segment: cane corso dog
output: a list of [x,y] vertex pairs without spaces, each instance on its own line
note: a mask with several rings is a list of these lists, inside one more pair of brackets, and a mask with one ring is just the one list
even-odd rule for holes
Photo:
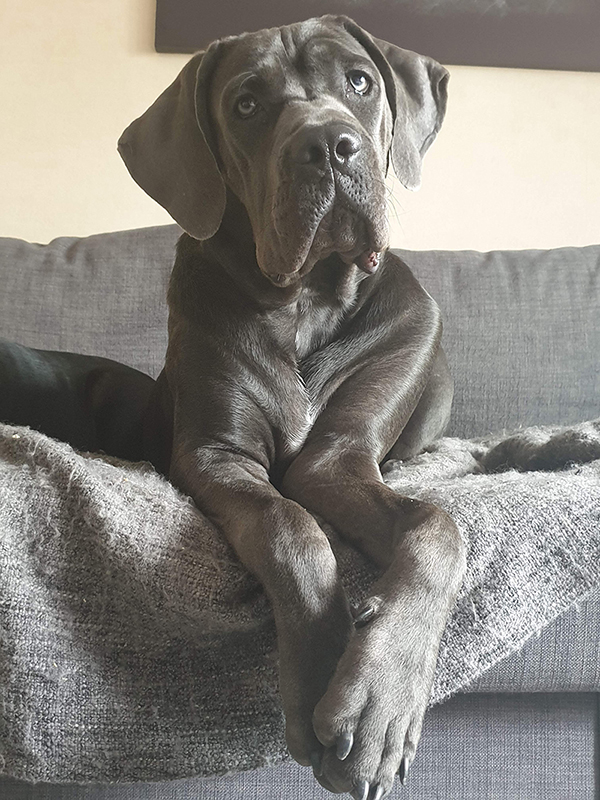
[[[244,564],[258,577],[272,602],[278,637],[280,684],[289,750],[298,763],[311,766],[323,787],[364,800],[380,800],[391,788],[397,772],[403,783],[415,753],[430,692],[440,640],[464,573],[466,549],[451,517],[432,504],[397,495],[383,483],[379,465],[387,458],[409,459],[444,431],[450,412],[452,384],[440,342],[442,325],[437,305],[398,257],[388,251],[386,175],[390,164],[404,187],[419,188],[422,158],[436,136],[445,114],[448,72],[434,60],[377,39],[346,17],[329,16],[219,40],[191,58],[174,82],[122,135],[118,148],[132,176],[183,227],[169,289],[169,344],[164,368],[153,388],[145,420],[144,454],[218,525]],[[380,575],[360,609],[350,609],[328,539],[312,515],[325,519],[379,567]]]

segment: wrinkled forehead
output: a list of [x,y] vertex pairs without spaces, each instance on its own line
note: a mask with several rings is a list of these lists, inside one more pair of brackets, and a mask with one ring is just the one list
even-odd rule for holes
[[325,77],[334,63],[353,68],[373,64],[371,58],[359,42],[341,26],[316,20],[311,20],[302,23],[246,34],[222,42],[223,51],[213,77],[213,92],[218,96],[225,92],[236,91],[248,80],[258,80],[273,91],[304,91],[311,78]]

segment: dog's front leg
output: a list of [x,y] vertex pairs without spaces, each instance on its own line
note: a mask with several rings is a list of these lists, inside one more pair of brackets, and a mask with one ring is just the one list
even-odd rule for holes
[[[324,696],[315,708],[314,725],[319,739],[326,747],[322,785],[336,791],[352,791],[357,798],[379,798],[390,789],[397,771],[403,779],[414,756],[432,683],[440,640],[465,570],[465,546],[452,519],[435,505],[399,496],[383,484],[378,464],[407,425],[421,398],[435,418],[445,418],[434,398],[424,389],[435,369],[437,340],[435,313],[427,323],[427,305],[419,305],[389,341],[381,344],[376,356],[364,351],[350,376],[331,394],[304,446],[284,476],[282,492],[323,517],[381,567],[382,573],[356,619],[357,627]],[[420,407],[419,418],[425,420],[428,414]]]
[[324,696],[315,708],[314,724],[319,740],[327,747],[322,784],[335,791],[351,791],[364,800],[369,786],[376,787],[368,797],[379,797],[390,789],[397,771],[404,778],[415,753],[432,684],[440,640],[465,571],[465,547],[451,517],[431,504],[399,496],[382,483],[375,456],[368,453],[363,440],[354,450],[345,431],[337,431],[337,447],[330,429],[327,452],[322,445],[309,446],[293,464],[284,482],[284,491],[313,511],[319,513],[381,566],[382,573],[356,617],[356,628]]
[[303,765],[319,763],[323,749],[313,730],[312,719],[314,707],[322,696],[350,637],[352,622],[347,600],[338,579],[336,562],[326,537],[313,518],[294,501],[283,498],[270,483],[265,466],[248,457],[224,450],[221,446],[205,444],[186,453],[174,453],[171,471],[171,480],[192,497],[200,509],[221,528],[245,566],[257,576],[272,602],[278,638],[280,687],[286,720],[286,740],[292,756]]

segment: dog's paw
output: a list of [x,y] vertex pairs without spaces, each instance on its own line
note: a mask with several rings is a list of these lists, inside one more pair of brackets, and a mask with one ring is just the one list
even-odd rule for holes
[[352,633],[353,625],[349,608],[345,607],[321,620],[308,622],[301,626],[295,626],[284,635],[279,637],[279,665],[280,687],[286,723],[286,742],[291,755],[300,764],[313,767],[315,774],[319,771],[324,749],[317,737],[312,723],[315,707],[324,694],[337,666],[339,659],[346,649]]
[[405,614],[396,602],[389,608],[378,598],[374,598],[366,612],[357,618],[360,625],[342,657],[326,692],[317,704],[313,717],[313,726],[318,739],[326,749],[318,778],[324,787],[335,792],[348,792],[360,800],[379,800],[391,790],[396,774],[404,781],[415,754],[430,693],[440,638],[410,607]]

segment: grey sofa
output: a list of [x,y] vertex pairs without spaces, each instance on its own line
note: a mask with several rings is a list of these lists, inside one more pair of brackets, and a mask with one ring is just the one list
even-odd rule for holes
[[[535,424],[574,423],[600,416],[600,246],[542,251],[498,252],[399,252],[442,308],[445,320],[445,346],[457,384],[450,435],[473,436]],[[418,754],[405,789],[396,786],[392,796],[416,800],[590,800],[600,794],[600,590],[545,628],[539,637],[483,675],[467,691],[428,713]],[[115,358],[157,376],[166,346],[165,291],[179,228],[167,226],[78,238],[62,238],[43,246],[12,239],[0,239],[0,335],[30,346],[89,353]],[[0,778],[0,797],[9,800],[70,800],[81,797],[96,800],[213,800],[239,797],[307,799],[327,797],[308,771],[289,762],[241,774],[149,784],[76,785],[28,784],[8,777]]]

